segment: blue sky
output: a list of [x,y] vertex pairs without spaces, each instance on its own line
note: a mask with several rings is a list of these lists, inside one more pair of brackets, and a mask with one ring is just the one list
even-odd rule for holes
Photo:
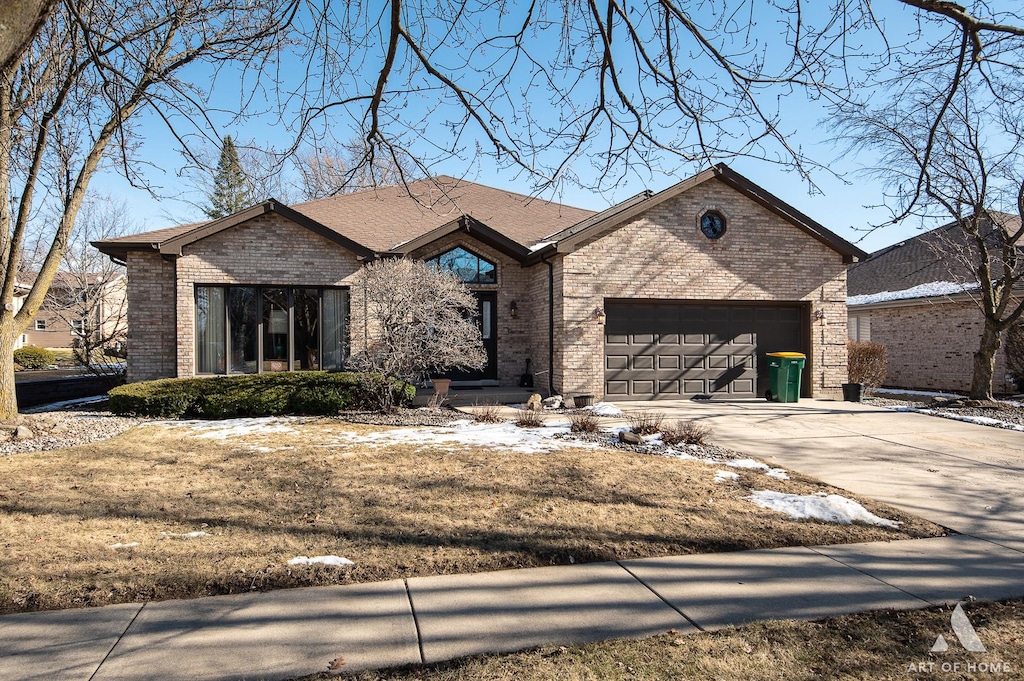
[[[814,172],[815,190],[796,173],[769,162],[745,157],[728,162],[733,168],[840,235],[869,252],[904,239],[919,230],[918,222],[882,228],[868,234],[865,230],[886,220],[887,210],[868,207],[881,201],[881,186],[860,173],[861,161],[840,155],[842,150],[834,145],[834,128],[827,123],[825,109],[797,94],[780,101],[783,129],[791,131],[788,142],[844,179],[839,179],[825,171]],[[138,122],[138,132],[143,142],[139,156],[149,164],[143,173],[162,195],[156,199],[144,190],[132,187],[113,171],[104,172],[93,181],[93,193],[123,199],[131,210],[140,232],[203,218],[196,205],[204,203],[203,191],[178,175],[185,162],[172,138],[157,117],[143,115]],[[660,191],[702,168],[690,165],[670,174],[642,171],[623,171],[621,180],[602,195],[564,183],[555,196],[550,191],[540,196],[597,211],[646,189]],[[525,172],[502,169],[486,160],[450,159],[433,166],[433,173],[451,175],[528,194],[532,192],[531,180]],[[241,126],[224,125],[218,132],[232,135],[244,142],[265,140],[270,147],[286,145],[290,136],[273,120],[265,116]],[[222,75],[218,84],[218,95],[225,102],[238,99],[241,85]],[[431,134],[444,135],[443,116],[432,125]],[[586,178],[589,169],[578,163],[575,170]],[[374,60],[371,54],[366,73],[373,74]],[[351,122],[340,118],[337,122],[339,129]],[[205,75],[197,70],[193,76],[201,80]],[[476,139],[464,140],[471,148]],[[212,153],[212,147],[206,142],[206,153]]]

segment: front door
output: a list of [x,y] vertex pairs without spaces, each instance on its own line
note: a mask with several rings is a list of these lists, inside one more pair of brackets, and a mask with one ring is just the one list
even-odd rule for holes
[[497,317],[496,292],[490,291],[478,291],[473,293],[477,300],[477,310],[476,319],[480,330],[487,361],[485,365],[481,370],[471,371],[450,371],[448,377],[455,382],[472,382],[497,381]]

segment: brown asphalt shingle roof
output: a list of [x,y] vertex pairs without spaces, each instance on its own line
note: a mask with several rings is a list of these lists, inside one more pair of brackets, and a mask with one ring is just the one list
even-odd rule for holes
[[[968,245],[968,237],[956,221],[875,252],[866,259],[847,268],[848,296],[868,295],[888,291],[903,291],[917,286],[935,282],[977,283],[977,275],[963,260],[948,256],[950,249],[965,249]],[[1008,227],[1012,232],[1020,229],[1021,221],[1018,216],[992,211],[987,211],[993,220]],[[991,227],[990,235],[995,236],[996,230]]]
[[[445,176],[422,180],[403,185],[388,186],[292,205],[291,209],[374,251],[384,252],[466,215],[476,219],[525,247],[532,246],[545,236],[570,226],[592,215],[593,211],[577,208]],[[103,245],[109,247],[146,246],[167,241],[207,223],[194,223],[103,241]]]

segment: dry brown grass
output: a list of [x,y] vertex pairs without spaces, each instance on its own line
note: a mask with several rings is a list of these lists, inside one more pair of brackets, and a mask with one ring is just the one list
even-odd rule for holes
[[[1017,600],[1000,603],[970,604],[964,607],[988,651],[970,654],[953,642],[946,653],[928,652],[939,632],[950,638],[950,609],[944,608],[910,611],[884,611],[832,618],[814,622],[771,622],[689,636],[671,633],[638,641],[618,640],[571,647],[547,647],[520,653],[472,657],[429,666],[358,674],[359,681],[428,679],[432,681],[543,681],[551,679],[663,679],[667,680],[744,679],[748,681],[842,679],[958,681],[968,679],[1019,679],[1024,665],[1024,602]],[[1002,673],[970,671],[970,664],[980,665],[1010,670]],[[326,674],[306,679],[328,679]]]
[[515,425],[522,428],[540,428],[544,426],[544,421],[541,412],[525,409],[519,409],[516,414]]
[[600,431],[601,425],[600,419],[591,411],[580,411],[569,414],[570,426],[570,431],[574,433],[596,433]]
[[495,403],[475,404],[471,414],[475,421],[483,423],[497,423],[503,421],[502,412],[503,405]]
[[[346,583],[425,575],[676,554],[906,538],[940,534],[940,528],[880,504],[862,500],[871,512],[905,522],[903,531],[793,521],[743,500],[751,486],[797,492],[838,491],[805,479],[781,481],[741,470],[740,484],[714,484],[715,466],[610,449],[569,449],[547,454],[518,454],[493,447],[405,444],[378,448],[349,442],[347,433],[369,434],[381,429],[321,418],[293,426],[295,432],[257,435],[228,440],[204,439],[186,428],[140,427],[112,440],[65,450],[0,457],[0,612],[61,608],[331,583]],[[285,562],[294,556],[336,554],[356,562],[347,568],[289,567]],[[176,540],[163,533],[210,532],[208,537]],[[134,542],[140,546],[114,550],[109,546]]]

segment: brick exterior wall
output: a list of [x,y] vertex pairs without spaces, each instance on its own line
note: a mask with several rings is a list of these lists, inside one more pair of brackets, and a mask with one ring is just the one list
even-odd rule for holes
[[[565,256],[560,263],[560,286],[564,306],[555,333],[562,342],[556,353],[556,384],[565,394],[590,393],[599,396],[604,394],[603,374],[604,325],[593,319],[592,311],[603,306],[606,298],[624,298],[751,301],[807,301],[811,308],[811,389],[813,396],[835,396],[846,379],[846,269],[841,255],[718,180],[711,180],[654,207],[622,227]],[[699,228],[699,216],[711,208],[725,215],[728,229],[721,239],[713,241],[704,237]]]
[[[888,358],[888,374],[884,385],[889,387],[946,391],[969,391],[973,372],[973,353],[977,350],[983,328],[983,318],[975,303],[969,301],[957,302],[944,300],[874,309],[851,308],[851,314],[870,318],[870,341],[886,346]],[[1005,346],[997,353],[993,385],[994,393],[1016,393],[1014,384],[1007,380]]]
[[127,268],[129,273],[127,289],[128,301],[128,333],[127,348],[128,354],[127,381],[142,381],[176,376],[176,358],[175,287],[175,267],[173,261],[164,260],[158,252],[133,251],[128,253]]

